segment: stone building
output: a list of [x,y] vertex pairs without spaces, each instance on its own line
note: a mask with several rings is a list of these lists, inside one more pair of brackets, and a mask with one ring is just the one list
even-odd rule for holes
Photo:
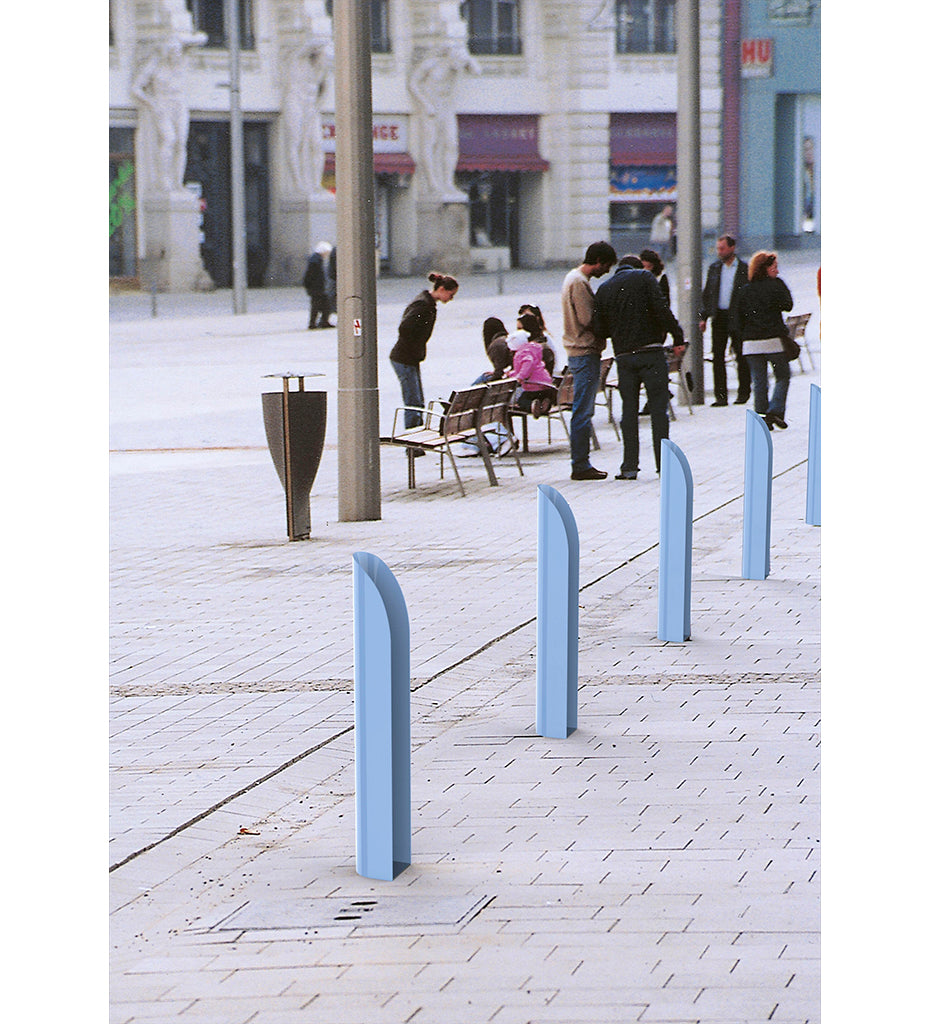
[[[374,159],[378,252],[382,272],[404,276],[437,264],[452,273],[511,266],[544,267],[574,263],[591,240],[608,237],[624,250],[646,243],[654,214],[676,198],[676,109],[675,0],[371,0]],[[155,274],[160,288],[176,290],[230,285],[230,60],[224,0],[110,0],[110,277],[134,280]],[[335,130],[333,76],[332,0],[238,0],[249,286],[298,284],[309,251],[321,240],[335,241]],[[742,0],[697,0],[701,9],[702,225],[709,235],[724,229],[723,199],[724,26],[727,7]]]

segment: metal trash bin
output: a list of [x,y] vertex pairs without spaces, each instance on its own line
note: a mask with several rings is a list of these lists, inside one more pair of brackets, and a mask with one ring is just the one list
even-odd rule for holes
[[[308,539],[311,531],[310,508],[310,492],[320,463],[326,432],[327,395],[325,391],[304,391],[304,377],[324,376],[320,373],[302,374],[285,373],[264,375],[268,378],[282,379],[283,391],[262,394],[262,406],[267,443],[277,472],[285,491],[288,536],[291,541]],[[297,392],[290,389],[290,380],[298,380]]]

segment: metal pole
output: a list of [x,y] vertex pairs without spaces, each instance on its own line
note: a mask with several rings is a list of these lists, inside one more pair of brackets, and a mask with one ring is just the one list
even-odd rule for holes
[[371,51],[370,5],[366,0],[341,0],[333,9],[335,60],[336,188],[338,272],[337,286],[338,396],[338,500],[340,521],[380,520],[381,502],[377,355],[373,148],[372,143]]
[[246,312],[246,258],[243,138],[240,81],[240,33],[238,0],[224,0],[224,13],[230,60],[230,138],[232,261],[233,314],[242,314]]
[[[679,0],[677,7],[678,97],[677,120],[677,314],[689,346],[684,360],[693,380],[692,404],[704,404],[704,380],[703,339],[698,327],[702,269],[701,248],[700,97],[699,32],[699,0]],[[684,404],[685,396],[680,393],[679,404]]]

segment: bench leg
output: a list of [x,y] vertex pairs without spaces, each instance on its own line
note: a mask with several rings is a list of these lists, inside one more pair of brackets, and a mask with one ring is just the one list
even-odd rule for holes
[[415,474],[415,463],[414,450],[409,447],[406,450],[408,466],[408,489],[416,489]]
[[680,385],[685,395],[690,415],[694,415],[692,406],[691,395],[685,375],[684,371],[680,368],[678,372]]
[[496,476],[490,456],[490,448],[486,439],[483,433],[480,429],[476,428],[476,442],[479,448],[480,454],[484,463],[488,477],[490,486],[498,486],[498,482]]
[[447,447],[446,451],[447,451],[461,495],[466,497],[464,488],[461,480],[456,462],[450,447]]

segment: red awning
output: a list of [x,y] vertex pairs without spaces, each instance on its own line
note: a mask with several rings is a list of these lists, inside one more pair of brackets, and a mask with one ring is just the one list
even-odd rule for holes
[[676,114],[672,112],[638,113],[612,113],[610,120],[611,163],[615,166],[676,166]]
[[538,138],[538,115],[471,115],[458,115],[459,141],[459,156],[456,171],[529,171],[540,172],[548,170],[550,165],[539,153]]
[[[374,152],[373,157],[373,168],[375,174],[413,174],[416,168],[415,162],[407,152],[401,153],[390,152],[384,153]],[[324,173],[329,174],[335,173],[335,154],[326,153]]]

